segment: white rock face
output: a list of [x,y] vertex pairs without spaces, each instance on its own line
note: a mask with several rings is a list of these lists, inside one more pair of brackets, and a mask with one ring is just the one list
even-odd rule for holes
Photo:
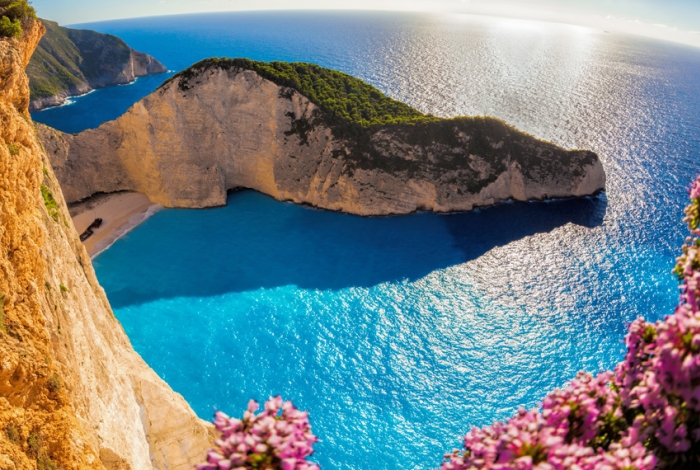
[[[143,360],[134,350],[120,323],[114,316],[103,290],[98,284],[90,260],[71,223],[58,189],[54,182],[54,194],[61,207],[62,216],[58,223],[45,218],[48,235],[42,250],[49,268],[45,281],[54,287],[46,295],[44,308],[54,356],[62,378],[69,391],[74,408],[106,469],[173,469],[190,470],[194,464],[202,462],[210,442],[210,425],[199,419],[184,399],[170,388]],[[65,286],[68,292],[60,293],[59,285]],[[62,226],[64,217],[69,227]]]
[[[350,139],[337,137],[335,129],[323,119],[323,113],[307,98],[263,78],[251,70],[212,67],[186,82],[177,78],[133,106],[123,117],[74,136],[43,128],[40,134],[69,203],[102,192],[129,190],[145,193],[154,202],[169,207],[211,207],[225,204],[227,189],[252,188],[276,198],[359,215],[406,214],[417,210],[462,211],[508,199],[524,200],[591,195],[605,188],[605,175],[599,158],[589,151],[566,151],[526,135],[492,119],[481,126],[468,120],[447,121],[431,128],[388,126],[370,131],[363,149]],[[435,139],[415,137],[424,129],[437,129],[442,133]],[[472,152],[478,140],[481,150]]]

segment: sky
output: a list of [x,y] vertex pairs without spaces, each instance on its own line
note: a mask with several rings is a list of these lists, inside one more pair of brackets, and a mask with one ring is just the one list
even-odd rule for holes
[[333,9],[386,10],[481,14],[558,22],[581,25],[604,30],[642,35],[694,45],[700,47],[700,0],[253,0],[31,0],[40,16],[67,25],[124,18],[221,11],[303,9]]

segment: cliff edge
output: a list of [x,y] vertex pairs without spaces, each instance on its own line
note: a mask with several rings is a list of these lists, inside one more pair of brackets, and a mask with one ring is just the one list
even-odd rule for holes
[[493,118],[471,117],[441,119],[426,115],[385,96],[371,86],[348,75],[309,64],[264,63],[238,59],[207,59],[180,73],[115,120],[73,136],[42,127],[40,133],[68,202],[78,201],[99,192],[130,190],[145,193],[154,202],[169,207],[201,208],[226,204],[227,189],[252,188],[278,199],[361,215],[405,214],[418,210],[463,211],[509,199],[526,200],[592,195],[605,188],[605,174],[597,154],[581,150],[568,151],[529,136]]
[[60,188],[28,114],[29,88],[25,68],[44,31],[43,24],[26,18],[19,38],[0,38],[0,262],[0,470],[55,469],[106,469],[110,470],[189,469],[203,458],[210,441],[209,426],[197,418],[187,403],[153,372],[133,349],[96,279],[90,260],[72,224]]
[[166,67],[150,55],[134,50],[118,37],[89,30],[80,30],[61,27],[55,21],[41,20],[47,31],[41,40],[27,68],[30,81],[31,98],[29,108],[32,111],[63,104],[68,97],[84,94],[94,89],[114,85],[131,83],[138,77],[167,72]]

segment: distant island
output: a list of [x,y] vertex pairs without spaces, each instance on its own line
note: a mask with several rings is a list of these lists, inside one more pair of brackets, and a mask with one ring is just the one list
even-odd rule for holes
[[381,93],[377,88],[349,75],[308,63],[258,62],[245,59],[207,59],[172,77],[120,118],[74,136],[40,126],[40,134],[68,202],[79,201],[100,192],[133,191],[144,193],[154,202],[169,207],[211,207],[225,204],[228,189],[253,188],[277,199],[360,215],[406,214],[419,210],[443,212],[468,210],[510,199],[527,200],[593,195],[605,188],[605,174],[597,154],[583,150],[565,150],[519,131],[497,119],[485,117],[461,117],[445,119],[427,115]]
[[55,22],[41,19],[46,31],[27,68],[27,73],[30,79],[30,111],[63,104],[68,97],[84,94],[94,89],[115,85],[132,83],[137,77],[167,72],[166,67],[151,56],[131,49],[123,40],[115,36],[88,30],[80,30],[61,27]]

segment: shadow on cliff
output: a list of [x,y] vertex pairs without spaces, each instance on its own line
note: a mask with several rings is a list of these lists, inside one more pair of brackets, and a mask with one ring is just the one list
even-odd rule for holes
[[159,213],[95,260],[98,276],[115,309],[156,300],[178,297],[203,297],[293,285],[306,289],[335,290],[352,287],[371,287],[383,283],[419,279],[434,271],[475,259],[495,247],[570,223],[592,228],[601,224],[608,204],[605,196],[540,203],[521,203],[505,204],[474,212],[447,215],[423,214],[384,218],[364,218],[279,203],[252,190],[231,194],[227,207],[207,210],[168,210]]

